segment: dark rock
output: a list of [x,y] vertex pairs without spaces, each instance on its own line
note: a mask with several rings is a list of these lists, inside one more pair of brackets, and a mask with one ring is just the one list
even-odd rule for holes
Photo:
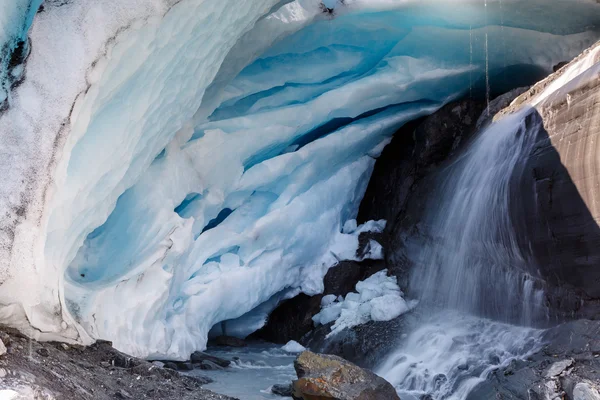
[[222,370],[225,368],[209,360],[202,360],[198,365],[199,368],[203,370]]
[[298,379],[292,382],[293,397],[302,400],[338,399],[349,400],[400,400],[393,386],[382,378],[337,356],[318,354],[306,351],[299,355],[294,363]]
[[218,336],[212,340],[211,339],[211,344],[218,346],[239,347],[246,347],[247,343],[242,339],[236,337],[228,336],[220,335],[222,336]]
[[178,366],[177,364],[173,362],[168,361],[164,363],[164,368],[174,370],[178,370]]
[[128,392],[122,389],[115,393],[115,398],[122,399],[130,399],[133,397]]
[[177,365],[177,369],[180,371],[190,371],[194,369],[194,367],[192,363],[190,362],[173,362]]
[[41,349],[37,349],[36,351],[40,356],[44,357],[48,357],[49,355],[49,351],[45,348],[39,348]]
[[100,347],[105,346],[112,347],[113,345],[112,341],[105,340],[99,339],[97,339],[94,345]]
[[569,64],[569,62],[567,61],[563,61],[553,66],[553,72],[556,72],[565,66]]
[[271,389],[271,393],[277,395],[284,397],[292,397],[292,385],[290,384],[274,384]]
[[209,361],[219,366],[224,368],[229,367],[232,361],[227,360],[198,351],[192,353],[190,357],[192,363],[201,363],[204,361]]
[[377,161],[366,192],[359,209],[358,222],[361,223],[370,220],[384,219],[393,224],[397,217],[404,209],[411,195],[413,185],[437,166],[469,139],[475,131],[475,125],[485,106],[484,101],[462,100],[447,105],[428,117],[413,121],[405,125],[396,132],[391,142],[383,151]]
[[371,321],[365,324],[346,329],[328,338],[325,336],[331,332],[331,324],[319,326],[301,339],[302,344],[311,349],[321,353],[337,355],[364,368],[373,368],[399,344],[403,334],[407,331],[409,325],[413,324],[416,317],[415,313],[409,312],[389,321]]
[[0,331],[0,339],[3,343],[4,345],[8,347],[9,346],[12,344],[12,339],[10,335],[2,331]]
[[112,359],[111,364],[116,367],[125,368],[131,368],[135,366],[139,363],[135,358],[122,354],[116,354],[114,358]]

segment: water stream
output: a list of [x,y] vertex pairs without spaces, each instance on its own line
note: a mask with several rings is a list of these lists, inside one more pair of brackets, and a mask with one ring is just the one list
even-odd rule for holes
[[196,370],[191,373],[210,377],[214,382],[204,386],[204,388],[244,400],[263,400],[283,399],[287,398],[272,394],[270,390],[271,386],[277,384],[288,384],[297,377],[292,363],[297,354],[288,353],[282,350],[280,346],[263,343],[251,343],[248,347],[240,348],[231,348],[227,347],[217,348],[208,348],[207,353],[225,359],[234,361],[228,369],[212,371]]

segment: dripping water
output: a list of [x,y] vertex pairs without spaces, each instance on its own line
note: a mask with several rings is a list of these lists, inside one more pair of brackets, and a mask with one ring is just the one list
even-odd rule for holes
[[484,5],[485,9],[485,24],[486,28],[485,35],[485,70],[486,80],[485,78],[486,84],[486,101],[487,105],[486,110],[487,115],[489,118],[489,112],[490,98],[489,91],[490,93],[489,78],[489,61],[488,40],[488,36],[489,30],[488,25],[487,4],[487,0],[483,0],[485,1]]
[[472,82],[472,78],[473,56],[473,39],[472,28],[472,24],[470,24],[469,27],[469,50],[470,54],[469,59],[469,98],[471,99],[473,98],[472,91],[473,84]]

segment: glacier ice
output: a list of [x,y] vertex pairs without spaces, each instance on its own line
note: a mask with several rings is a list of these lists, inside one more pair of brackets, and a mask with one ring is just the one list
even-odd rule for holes
[[[551,8],[542,1],[488,1],[488,8],[475,1],[348,0],[336,3],[334,17],[321,13],[318,0],[154,0],[86,0],[57,6],[49,1],[28,30],[33,49],[26,65],[26,80],[11,92],[10,107],[0,115],[0,209],[5,210],[0,217],[0,320],[19,327],[34,337],[88,342],[94,338],[111,339],[117,347],[134,355],[179,358],[204,347],[211,328],[224,320],[240,336],[259,326],[277,301],[302,291],[309,294],[320,293],[326,269],[340,259],[353,259],[361,229],[353,222],[375,160],[398,126],[435,110],[472,89],[485,89],[486,64],[492,87],[503,85],[502,70],[531,66],[547,72],[557,63],[571,58],[599,38],[597,2],[556,0]],[[23,0],[0,8],[22,13],[9,19],[0,16],[3,43],[27,30],[32,13],[24,13]],[[381,247],[372,241],[366,257],[381,258]],[[368,229],[381,229],[381,222],[372,221]],[[392,311],[383,309],[373,317],[382,318]]]
[[404,295],[397,284],[397,278],[393,276],[387,276],[387,270],[383,270],[356,284],[356,292],[349,293],[344,297],[337,298],[333,295],[323,296],[321,304],[321,311],[312,318],[316,325],[324,325],[332,322],[331,331],[326,337],[334,335],[347,328],[363,324],[370,321],[389,321],[405,313],[416,306],[417,302],[413,300],[407,301],[403,298]]

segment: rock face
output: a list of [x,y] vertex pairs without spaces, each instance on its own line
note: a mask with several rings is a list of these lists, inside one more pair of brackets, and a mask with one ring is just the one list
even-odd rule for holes
[[476,131],[476,124],[486,106],[484,101],[465,99],[448,104],[429,117],[406,125],[396,132],[392,141],[384,150],[378,159],[359,211],[358,222],[383,218],[388,221],[385,231],[386,266],[391,273],[397,276],[400,287],[404,290],[408,290],[408,273],[413,266],[413,261],[409,258],[404,250],[406,239],[421,240],[426,233],[421,231],[421,217],[426,206],[428,197],[434,188],[434,178],[437,171],[455,154],[467,144]]
[[466,99],[447,104],[431,116],[408,123],[394,134],[393,140],[384,150],[378,159],[366,192],[360,207],[358,218],[359,223],[374,219],[386,219],[388,223],[394,225],[397,219],[405,208],[416,183],[425,176],[431,173],[473,135],[477,121],[485,107],[484,101]]
[[294,364],[299,379],[294,381],[292,386],[294,398],[300,400],[323,400],[327,399],[348,400],[400,400],[394,388],[384,379],[337,356],[316,354],[306,351],[299,355]]
[[[573,62],[584,60],[593,67],[576,83],[556,91],[552,95],[537,103],[525,120],[527,134],[536,136],[533,150],[523,157],[523,167],[511,179],[510,219],[515,227],[519,247],[531,260],[529,273],[545,282],[545,291],[553,321],[565,317],[596,318],[600,317],[600,214],[600,139],[600,45],[595,46]],[[486,125],[502,107],[514,100],[510,106],[499,112],[495,119],[520,109],[569,71],[567,66],[528,90],[516,89],[494,100],[488,110],[482,113],[483,104],[466,101],[450,104],[422,122],[407,126],[398,132],[378,160],[359,213],[359,222],[371,219],[384,218],[388,219],[386,256],[387,268],[399,278],[399,282],[410,295],[407,279],[410,270],[420,267],[409,250],[422,248],[433,235],[423,223],[427,200],[435,196],[436,174],[452,157],[477,129]]]
[[234,347],[246,347],[247,343],[242,339],[236,337],[221,335],[222,336],[218,336],[211,341],[211,344],[213,344],[217,346]]
[[[580,291],[584,299],[600,299],[600,227],[600,148],[600,44],[595,49],[595,64],[580,81],[555,92],[535,107],[533,118],[537,119],[543,128],[539,135],[538,142],[528,161],[526,175],[521,183],[520,191],[528,205],[522,216],[525,236],[523,246],[531,244],[537,265],[547,281],[558,286],[566,285]],[[530,97],[542,88],[534,87],[529,93],[525,93],[522,97]],[[550,84],[552,78],[538,85],[542,87]],[[561,77],[559,72],[554,79]]]

